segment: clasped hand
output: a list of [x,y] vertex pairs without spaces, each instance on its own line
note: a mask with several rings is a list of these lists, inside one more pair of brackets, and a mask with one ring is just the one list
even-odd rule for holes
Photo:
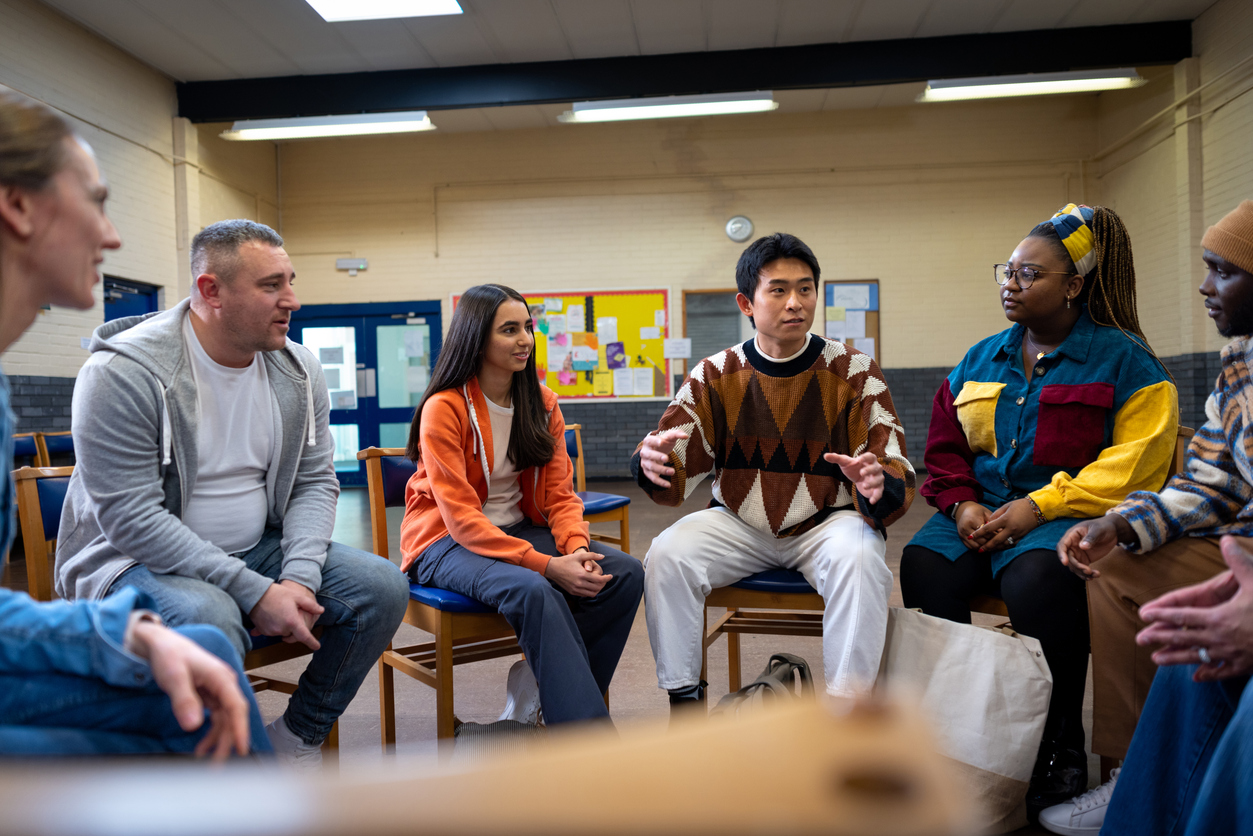
[[320,649],[320,644],[310,631],[324,610],[310,589],[292,580],[284,580],[271,585],[249,614],[254,626],[250,634],[282,637],[283,641],[290,643],[301,642],[313,650]]
[[600,555],[582,547],[571,554],[558,556],[550,558],[544,576],[555,583],[569,594],[578,597],[594,597],[614,576],[605,573],[599,563]]
[[959,504],[956,515],[957,528],[963,544],[969,549],[980,552],[996,551],[1011,546],[1040,524],[1029,499],[1023,498],[1006,503],[994,511],[990,511],[980,503],[973,501],[964,501]]

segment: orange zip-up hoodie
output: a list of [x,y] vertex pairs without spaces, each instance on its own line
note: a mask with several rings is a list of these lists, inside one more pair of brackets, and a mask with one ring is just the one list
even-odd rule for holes
[[[490,420],[485,397],[474,378],[459,389],[444,390],[430,397],[423,407],[420,429],[420,461],[406,488],[406,509],[401,528],[402,570],[406,571],[425,549],[448,534],[459,545],[479,555],[517,564],[544,574],[551,556],[537,551],[528,541],[509,536],[488,520],[481,508],[488,498],[488,482],[494,455]],[[533,524],[550,528],[562,555],[590,545],[589,525],[583,521],[583,506],[573,491],[573,466],[565,448],[565,423],[554,392],[540,385],[554,446],[554,455],[546,466],[529,468],[519,473],[522,512]]]

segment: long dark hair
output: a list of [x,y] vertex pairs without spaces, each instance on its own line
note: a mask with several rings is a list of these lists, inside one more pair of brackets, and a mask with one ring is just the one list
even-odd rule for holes
[[[480,372],[485,348],[490,339],[497,310],[506,301],[516,301],[527,307],[526,299],[515,290],[498,284],[484,284],[469,288],[460,298],[423,399],[412,420],[406,455],[416,463],[420,458],[420,426],[423,409],[433,395],[449,389],[459,389]],[[548,420],[538,380],[535,355],[532,350],[525,368],[513,374],[511,396],[514,411],[507,455],[517,470],[548,464],[554,453],[554,441],[548,430]],[[525,328],[532,330],[532,324],[528,317]]]

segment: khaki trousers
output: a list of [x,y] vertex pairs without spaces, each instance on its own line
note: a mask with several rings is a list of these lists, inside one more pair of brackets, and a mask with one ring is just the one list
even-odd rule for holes
[[1093,565],[1102,576],[1088,585],[1088,593],[1094,690],[1092,752],[1113,759],[1124,759],[1156,671],[1150,655],[1158,648],[1137,646],[1134,635],[1147,625],[1137,615],[1140,606],[1170,591],[1207,580],[1227,569],[1216,539],[1183,537],[1144,555],[1130,554],[1118,548]]

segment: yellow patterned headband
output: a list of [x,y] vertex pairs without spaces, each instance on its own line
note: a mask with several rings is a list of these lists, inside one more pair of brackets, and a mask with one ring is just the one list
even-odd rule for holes
[[1095,213],[1091,207],[1070,203],[1054,215],[1050,220],[1075,266],[1078,273],[1086,278],[1096,266],[1096,255],[1094,251],[1094,237],[1090,224]]

